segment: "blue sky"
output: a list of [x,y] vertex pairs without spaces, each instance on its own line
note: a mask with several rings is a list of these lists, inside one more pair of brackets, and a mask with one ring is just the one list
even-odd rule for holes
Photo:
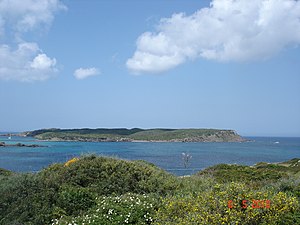
[[1,0],[0,5],[0,131],[20,131],[51,127],[68,128],[95,127],[188,128],[212,128],[233,129],[242,135],[273,136],[300,136],[300,2],[292,0],[249,1],[243,0],[238,2],[226,0],[204,1],[181,0],[145,1],[131,0],[125,1],[43,0],[39,1],[29,0]]

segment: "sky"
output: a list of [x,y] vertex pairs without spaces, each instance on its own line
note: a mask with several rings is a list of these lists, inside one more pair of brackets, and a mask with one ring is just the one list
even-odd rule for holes
[[99,127],[112,128],[120,127],[133,128],[207,128],[232,129],[244,136],[287,136],[300,137],[300,1],[290,0],[214,0],[210,1],[190,0],[156,0],[150,1],[128,0],[89,0],[0,0],[0,131],[24,131],[45,128],[95,128]]

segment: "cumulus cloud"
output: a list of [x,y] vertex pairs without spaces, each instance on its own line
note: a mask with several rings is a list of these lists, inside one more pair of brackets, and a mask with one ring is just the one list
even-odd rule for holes
[[31,67],[32,68],[38,70],[46,70],[50,69],[56,65],[56,59],[51,59],[45,54],[40,54],[36,56],[30,65]]
[[36,43],[22,43],[18,45],[17,50],[11,50],[9,46],[5,45],[0,45],[0,79],[7,80],[32,81],[41,81],[47,79],[54,74],[58,70],[55,68],[56,62],[55,58],[52,59],[43,54]]
[[100,73],[99,69],[98,69],[94,67],[90,68],[80,68],[75,70],[74,73],[75,78],[79,80],[85,79],[92,76],[99,75]]
[[25,0],[19,1],[21,0],[0,0],[0,14],[2,19],[4,19],[6,25],[20,33],[32,30],[39,28],[43,25],[50,25],[54,18],[54,13],[60,10],[64,10],[67,8],[58,0]]
[[134,54],[126,63],[128,69],[137,74],[147,72],[152,73],[156,73],[168,70],[188,60],[202,58],[210,60],[239,62],[266,59],[276,54],[285,48],[291,46],[300,44],[300,1],[290,0],[213,0],[208,8],[203,8],[191,15],[186,15],[182,13],[175,14],[168,18],[161,19],[155,32],[148,32],[141,34],[136,43],[137,48]]
[[[46,80],[52,76],[57,72],[56,63],[56,59],[48,57],[39,47],[37,43],[29,42],[24,40],[24,33],[33,32],[40,29],[49,27],[54,19],[54,15],[57,11],[67,9],[59,0],[1,0],[0,3],[0,79],[7,80],[30,81],[35,81]],[[5,42],[2,40],[8,40]]]

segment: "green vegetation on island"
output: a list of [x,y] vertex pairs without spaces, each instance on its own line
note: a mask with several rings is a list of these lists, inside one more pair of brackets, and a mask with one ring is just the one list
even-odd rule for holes
[[221,164],[206,169],[188,177],[177,177],[168,173],[152,164],[144,161],[132,161],[102,157],[92,155],[79,158],[74,158],[63,164],[54,164],[37,173],[14,173],[0,169],[0,225],[7,225],[19,224],[26,225],[58,224],[62,225],[79,224],[99,225],[130,224],[153,224],[157,225],[194,224],[212,225],[223,224],[241,224],[245,225],[264,224],[282,224],[289,225],[300,224],[300,159],[294,159],[287,162],[274,164],[259,163],[254,166],[229,165]]
[[26,132],[21,135],[34,137],[38,139],[44,140],[63,141],[93,141],[97,142],[106,141],[112,142],[117,141],[125,141],[129,142],[132,141],[173,142],[239,142],[246,141],[233,130],[205,129],[141,129],[137,128],[131,129],[122,128],[116,129],[108,129],[100,128],[98,129],[44,129]]

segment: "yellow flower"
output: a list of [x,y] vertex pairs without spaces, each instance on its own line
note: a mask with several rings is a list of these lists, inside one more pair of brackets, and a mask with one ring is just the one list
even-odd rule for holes
[[67,167],[71,164],[74,163],[79,160],[79,158],[75,158],[77,157],[73,158],[65,163],[64,166]]

